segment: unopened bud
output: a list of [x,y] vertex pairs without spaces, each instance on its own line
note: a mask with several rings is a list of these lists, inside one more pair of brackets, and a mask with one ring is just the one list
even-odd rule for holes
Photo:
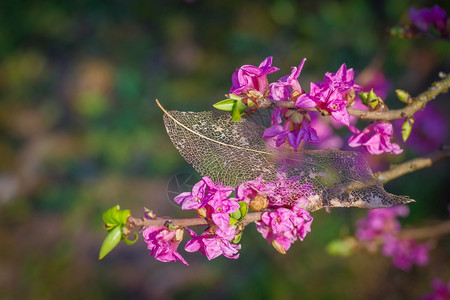
[[300,112],[296,112],[292,114],[291,119],[294,122],[292,123],[297,123],[297,124],[301,123],[303,118],[303,114],[300,113]]
[[267,198],[260,195],[256,195],[250,202],[250,205],[249,205],[252,210],[257,212],[262,210],[268,207],[268,204],[269,202]]
[[149,209],[145,208],[144,209],[144,217],[147,219],[156,219],[157,217],[156,213],[153,211]]
[[286,254],[286,249],[279,243],[275,240],[273,240],[271,244],[272,244],[272,245],[275,249],[275,250],[281,254]]
[[197,209],[197,212],[198,216],[205,218],[207,214],[207,211],[205,207],[204,207]]
[[405,103],[409,103],[411,98],[410,94],[409,93],[405,91],[400,89],[396,89],[395,91],[397,98],[401,101]]
[[184,235],[184,229],[182,228],[177,228],[175,232],[174,242],[178,242],[182,240]]
[[293,90],[291,94],[291,97],[294,102],[295,102],[302,93],[301,92],[297,90]]
[[406,142],[406,141],[409,137],[411,133],[413,124],[414,124],[414,119],[412,118],[407,118],[402,125],[401,132],[403,141]]

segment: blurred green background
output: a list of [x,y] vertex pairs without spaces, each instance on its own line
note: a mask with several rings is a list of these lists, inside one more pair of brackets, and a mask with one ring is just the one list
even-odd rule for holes
[[[299,82],[307,88],[308,82],[321,80],[325,71],[335,72],[343,62],[357,71],[381,69],[394,87],[408,90],[414,95],[426,89],[440,71],[450,72],[450,43],[422,39],[405,40],[388,37],[388,27],[408,20],[407,11],[410,6],[429,7],[436,2],[399,0],[383,1],[285,1],[152,0],[140,1],[22,1],[2,0],[0,4],[0,294],[2,299],[185,299],[204,298],[227,299],[414,299],[431,291],[430,282],[434,277],[450,277],[450,238],[433,242],[429,266],[415,268],[409,273],[393,269],[390,260],[376,253],[359,253],[349,258],[330,257],[324,249],[330,240],[354,233],[353,223],[367,212],[357,209],[335,209],[329,214],[323,211],[314,214],[313,230],[302,243],[297,243],[283,256],[275,252],[251,225],[245,232],[239,261],[220,258],[210,261],[198,254],[183,254],[191,264],[188,268],[180,263],[163,264],[150,257],[142,240],[134,246],[121,245],[102,261],[96,260],[104,234],[101,213],[115,204],[131,209],[134,216],[141,216],[143,206],[153,209],[160,215],[185,216],[166,196],[166,185],[174,174],[192,171],[175,150],[165,132],[161,112],[153,101],[157,97],[167,109],[202,111],[210,109],[230,88],[232,71],[244,64],[258,65],[266,56],[274,55],[274,64],[282,69],[270,79],[275,80],[285,74],[304,57],[308,59]],[[388,184],[387,191],[408,195],[418,202],[410,205],[411,215],[403,223],[417,226],[429,224],[448,218],[450,167],[445,161],[434,167],[404,177]],[[435,103],[446,118],[449,113],[449,95],[443,95]],[[411,158],[415,151],[407,151],[393,160],[397,162]],[[390,107],[400,106],[391,92],[386,99]],[[437,1],[443,8],[450,12],[448,1]]]

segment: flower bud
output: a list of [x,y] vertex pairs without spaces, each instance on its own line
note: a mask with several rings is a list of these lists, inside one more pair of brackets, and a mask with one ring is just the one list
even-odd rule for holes
[[184,228],[177,228],[175,232],[175,236],[173,241],[175,242],[179,242],[183,239],[184,233]]
[[405,91],[400,89],[396,89],[395,91],[397,98],[401,101],[405,103],[409,103],[411,98],[410,94],[409,93]]
[[273,240],[271,244],[272,244],[272,245],[275,249],[275,250],[281,254],[286,254],[286,251],[284,247],[279,243],[275,240]]
[[197,212],[198,216],[205,218],[207,214],[207,211],[205,207],[204,207],[197,209]]
[[406,141],[409,137],[412,130],[412,127],[414,123],[414,119],[412,118],[406,118],[403,124],[402,125],[401,132],[403,141],[406,142]]
[[147,219],[156,219],[157,217],[156,213],[153,211],[149,209],[145,208],[144,209],[144,217]]
[[257,212],[262,210],[268,207],[268,204],[269,202],[267,198],[260,195],[256,195],[250,202],[250,205],[249,205],[252,210]]
[[291,119],[293,122],[298,124],[301,123],[301,122],[303,118],[303,114],[300,113],[300,112],[296,112],[292,114]]

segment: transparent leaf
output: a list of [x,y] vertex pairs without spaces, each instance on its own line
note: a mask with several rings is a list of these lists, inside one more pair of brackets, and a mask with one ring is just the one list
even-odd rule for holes
[[164,120],[167,132],[173,143],[180,153],[197,171],[203,175],[209,176],[212,180],[235,186],[242,182],[255,179],[262,174],[265,181],[275,180],[281,171],[290,178],[294,176],[298,184],[293,184],[293,189],[303,184],[312,185],[312,193],[302,190],[294,190],[291,199],[285,199],[287,205],[292,203],[301,197],[306,197],[309,201],[307,209],[312,211],[327,207],[350,207],[373,208],[387,207],[413,201],[405,196],[397,196],[386,192],[379,181],[374,177],[370,168],[362,155],[356,152],[335,149],[313,150],[295,152],[289,147],[274,147],[274,140],[262,138],[264,127],[244,117],[241,122],[232,122],[230,114],[217,112],[195,112],[165,111]]

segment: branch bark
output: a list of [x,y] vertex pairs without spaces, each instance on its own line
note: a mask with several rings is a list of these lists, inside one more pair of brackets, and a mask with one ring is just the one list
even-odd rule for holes
[[[166,225],[169,223],[175,226],[180,226],[184,227],[193,226],[200,226],[213,225],[212,221],[208,220],[209,219],[198,217],[200,218],[182,219],[175,219],[159,217],[155,219],[135,218],[129,216],[127,227],[130,231],[137,227],[162,226]],[[253,213],[248,213],[240,223],[241,223],[245,226],[256,221],[260,220],[263,212],[251,212]]]
[[414,228],[404,229],[400,232],[399,237],[407,239],[426,239],[433,238],[445,235],[450,233],[450,219],[441,223],[436,224],[436,225],[418,228]]
[[[450,74],[446,74],[444,78],[438,81],[434,82],[432,86],[426,91],[413,98],[412,102],[401,109],[382,111],[369,111],[356,109],[352,107],[347,108],[350,114],[361,119],[386,120],[401,119],[412,115],[419,110],[424,108],[427,103],[436,98],[440,94],[447,93],[450,86]],[[273,106],[285,108],[296,108],[294,101],[280,101],[272,104]],[[264,105],[259,108],[264,108],[269,107],[269,105]],[[308,110],[314,110],[313,108]]]
[[450,157],[450,145],[446,145],[448,146],[443,146],[441,151],[438,151],[424,157],[412,159],[412,160],[397,165],[389,170],[376,174],[375,175],[380,182],[385,183],[392,180],[407,174],[426,167],[429,167],[433,164],[442,159]]

